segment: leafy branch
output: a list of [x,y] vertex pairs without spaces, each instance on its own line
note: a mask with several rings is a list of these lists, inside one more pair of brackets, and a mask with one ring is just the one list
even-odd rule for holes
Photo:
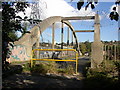
[[[120,0],[116,0],[115,4],[116,6],[114,8],[113,6],[113,11],[110,13],[109,18],[112,20],[118,21],[119,19],[119,15],[117,11],[116,10],[117,7],[120,3]],[[95,8],[95,4],[98,4],[98,0],[87,0],[87,5],[85,6],[85,10],[87,10],[87,9],[91,4],[91,9],[94,9]],[[80,0],[77,2],[77,6],[78,10],[82,9],[80,8],[83,7],[84,3],[85,3],[84,0]],[[73,1],[74,0],[72,0],[72,1]]]

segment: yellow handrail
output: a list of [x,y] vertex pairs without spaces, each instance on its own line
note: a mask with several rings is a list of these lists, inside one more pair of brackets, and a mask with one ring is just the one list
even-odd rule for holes
[[74,49],[34,49],[31,51],[37,51],[35,50],[44,51],[73,51],[78,52]]
[[[30,61],[31,65],[32,68],[33,64],[33,60],[37,60],[46,61],[65,61],[76,62],[76,73],[77,75],[78,62],[78,52],[74,49],[33,49],[31,55],[31,59]],[[72,51],[76,52],[76,59],[74,60],[65,60],[51,59],[38,59],[32,58],[33,56],[34,51]]]

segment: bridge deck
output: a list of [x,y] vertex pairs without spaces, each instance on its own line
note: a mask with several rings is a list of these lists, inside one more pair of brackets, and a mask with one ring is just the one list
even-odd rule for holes
[[75,30],[75,32],[94,32],[94,30]]
[[72,17],[63,17],[62,21],[63,20],[86,20],[95,19],[95,16],[74,16]]

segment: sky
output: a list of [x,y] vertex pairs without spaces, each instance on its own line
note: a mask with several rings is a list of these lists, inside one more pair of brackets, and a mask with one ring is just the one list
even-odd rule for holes
[[[118,22],[109,19],[109,14],[112,9],[110,8],[114,6],[114,2],[100,2],[94,7],[96,8],[92,10],[89,6],[86,12],[84,7],[81,8],[81,10],[77,10],[77,1],[79,0],[73,0],[73,2],[69,2],[72,0],[40,0],[39,4],[40,8],[39,9],[41,13],[41,19],[43,20],[52,16],[61,16],[65,17],[76,16],[94,16],[97,11],[100,16],[100,26],[101,40],[104,41],[118,40]],[[94,30],[94,21],[90,20],[85,21],[83,20],[78,20],[76,21],[70,21],[73,26],[75,30]],[[87,41],[89,40],[90,42],[94,41],[94,33],[76,33],[78,40],[78,42],[82,42]],[[42,33],[42,37],[39,38],[45,42],[52,42],[52,29],[53,28],[49,27]],[[61,23],[56,23],[55,36],[55,41],[56,43],[60,43],[61,41]],[[65,26],[64,29],[64,42],[67,42],[67,26]],[[26,11],[27,15],[30,15],[30,9],[29,7]],[[71,42],[71,38],[72,32],[70,32],[70,40]],[[22,13],[18,13],[21,15],[22,17]],[[44,39],[41,39],[42,38]]]

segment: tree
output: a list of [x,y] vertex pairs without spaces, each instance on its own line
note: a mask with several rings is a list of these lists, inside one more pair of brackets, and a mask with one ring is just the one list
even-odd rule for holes
[[83,43],[81,43],[80,46],[80,50],[83,55],[85,54],[86,51],[87,53],[87,48],[85,44]]
[[86,44],[87,51],[90,55],[91,51],[91,43],[88,41],[84,42],[85,46]]
[[24,17],[24,19],[20,16],[17,15],[17,13],[22,12],[25,14],[24,11],[25,13],[25,7],[26,9],[29,5],[29,3],[27,2],[2,2],[2,32],[6,34],[2,36],[3,40],[5,40],[9,38],[10,38],[14,41],[18,39],[17,38],[16,31],[21,31],[19,32],[25,33],[25,31],[24,27],[21,26],[21,21],[23,21],[28,17]]
[[7,54],[9,51],[8,46],[8,42],[10,41],[14,41],[18,39],[16,33],[16,31],[19,31],[23,33],[26,33],[26,29],[23,29],[25,28],[21,26],[21,21],[25,21],[27,18],[28,17],[24,17],[24,20],[21,16],[17,15],[17,13],[22,12],[24,13],[25,11],[25,7],[26,9],[29,5],[29,3],[27,2],[2,2],[2,61],[3,65],[6,64],[6,58]]
[[[115,8],[114,6],[113,9],[114,10],[110,13],[109,18],[112,20],[118,21],[119,19],[119,15],[116,10],[116,8],[118,4],[119,5],[120,4],[120,0],[116,0],[115,4],[116,4]],[[87,5],[85,6],[85,10],[87,10],[87,9],[91,4],[91,8],[94,9],[95,8],[95,4],[99,3],[98,2],[98,0],[87,0]],[[77,4],[77,5],[78,10],[82,9],[81,8],[84,4],[84,0],[79,0]],[[73,1],[74,0],[72,0],[72,1]]]

